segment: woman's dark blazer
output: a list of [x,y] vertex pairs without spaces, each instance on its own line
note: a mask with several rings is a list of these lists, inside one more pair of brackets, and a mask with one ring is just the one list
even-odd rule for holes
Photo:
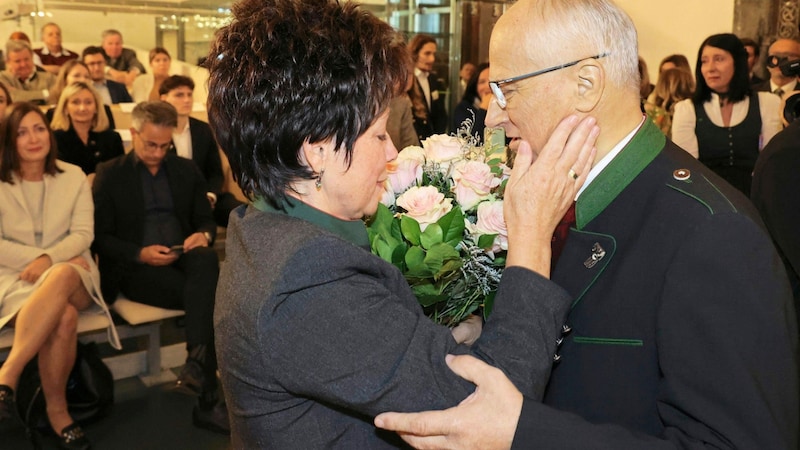
[[99,132],[90,131],[88,144],[84,144],[73,128],[71,126],[69,130],[54,130],[59,159],[79,166],[87,175],[95,172],[95,168],[98,163],[103,162],[124,154],[124,149],[120,135],[116,132],[110,129]]

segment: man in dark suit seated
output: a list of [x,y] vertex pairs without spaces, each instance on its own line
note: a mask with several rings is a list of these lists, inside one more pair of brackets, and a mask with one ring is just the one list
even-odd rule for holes
[[178,381],[178,389],[199,394],[198,404],[192,412],[195,425],[215,431],[228,432],[227,411],[219,400],[216,376],[217,363],[214,349],[213,320],[214,298],[219,270],[217,253],[210,247],[214,239],[216,228],[206,196],[206,183],[195,164],[170,152],[173,131],[177,123],[177,113],[172,105],[159,101],[141,103],[134,108],[131,116],[133,151],[97,166],[97,173],[93,186],[95,206],[95,236],[94,249],[99,255],[102,288],[105,298],[113,302],[119,291],[132,300],[159,307],[186,310],[186,331],[188,358]]
[[111,80],[106,79],[105,73],[106,65],[105,56],[101,47],[93,46],[89,46],[84,49],[82,53],[82,60],[88,67],[93,83],[94,88],[99,92],[104,101],[104,103],[108,105],[120,103],[128,103],[133,101],[125,85]]
[[[640,111],[637,34],[631,18],[610,0],[519,0],[500,17],[492,32],[489,54],[494,99],[487,113],[487,126],[502,126],[520,155],[539,154],[561,120],[595,117],[599,127],[594,164],[577,195],[574,214],[559,255],[554,248],[551,280],[569,292],[573,300],[543,398],[523,397],[499,370],[483,370],[484,363],[460,356],[452,366],[478,383],[477,391],[459,406],[443,412],[375,417],[377,425],[397,430],[417,448],[503,448],[578,449],[674,449],[681,448],[798,449],[798,335],[792,299],[783,265],[751,201],[671,141]],[[567,177],[578,179],[572,167]],[[563,170],[551,176],[564,178]]]
[[218,225],[227,227],[229,215],[232,210],[242,204],[234,195],[228,192],[223,192],[224,176],[218,146],[213,136],[211,129],[207,123],[190,116],[194,104],[193,97],[194,81],[186,76],[174,75],[167,78],[161,85],[159,89],[160,98],[175,107],[178,113],[178,124],[173,136],[173,142],[178,155],[194,161],[202,172],[208,184],[207,196],[212,206],[215,219]]

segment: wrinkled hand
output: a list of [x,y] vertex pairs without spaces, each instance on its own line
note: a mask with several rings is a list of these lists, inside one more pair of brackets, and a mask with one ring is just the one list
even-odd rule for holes
[[[511,176],[506,187],[504,199],[504,214],[508,231],[509,249],[506,266],[522,266],[549,277],[550,243],[555,228],[574,200],[575,196],[587,177],[596,153],[594,145],[599,133],[595,118],[587,117],[580,121],[576,116],[569,116],[559,123],[538,155],[534,155],[529,143],[525,141],[520,142]],[[579,175],[576,179],[571,176],[570,170]]]
[[472,314],[467,318],[451,330],[452,335],[457,343],[462,344],[471,345],[479,338],[482,331],[483,320],[480,316]]
[[170,252],[170,248],[162,245],[151,245],[142,248],[140,252],[140,262],[153,266],[164,266],[169,265],[178,259],[179,255],[173,252]]
[[31,283],[35,283],[38,279],[46,270],[52,266],[52,260],[48,255],[44,254],[36,258],[23,269],[19,276],[21,280]]
[[419,449],[507,449],[511,446],[522,407],[523,397],[502,371],[468,355],[455,356],[447,355],[447,363],[455,373],[477,385],[476,390],[456,407],[441,411],[431,411],[416,413],[384,413],[377,416],[374,421],[377,427],[395,431],[409,444]]
[[69,262],[69,263],[77,265],[87,271],[90,271],[90,266],[86,259],[79,255],[74,257],[67,261]]
[[197,232],[192,234],[185,239],[183,243],[184,247],[184,252],[187,252],[195,248],[200,247],[208,247],[208,241],[203,233]]

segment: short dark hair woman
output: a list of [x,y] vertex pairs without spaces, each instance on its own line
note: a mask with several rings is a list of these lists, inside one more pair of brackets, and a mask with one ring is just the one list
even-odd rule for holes
[[696,65],[696,89],[693,98],[676,103],[673,117],[672,140],[749,197],[753,168],[760,151],[781,128],[779,112],[780,98],[769,92],[751,92],[746,50],[738,37],[732,34],[717,34],[709,37],[700,45]]
[[[555,225],[563,215],[589,170],[591,121],[579,125],[557,164],[564,144],[551,143],[532,166],[530,151],[524,164],[518,159],[506,196],[511,246],[495,308],[474,346],[458,345],[448,329],[428,321],[398,268],[370,254],[363,217],[375,213],[387,174],[386,165],[398,154],[386,132],[387,106],[409,74],[403,40],[389,25],[354,4],[325,0],[244,0],[233,4],[233,21],[219,31],[210,53],[209,118],[242,189],[256,199],[253,204],[232,212],[226,239],[226,262],[220,274],[215,310],[215,331],[221,375],[231,418],[233,448],[383,448],[403,445],[396,435],[376,430],[370,419],[382,411],[449,407],[460,402],[475,388],[447,369],[446,354],[470,352],[503,368],[522,390],[534,398],[541,397],[549,372],[555,340],[568,304],[567,294],[545,286],[541,275],[549,275],[549,245]],[[566,172],[572,166],[582,175],[576,183]]]

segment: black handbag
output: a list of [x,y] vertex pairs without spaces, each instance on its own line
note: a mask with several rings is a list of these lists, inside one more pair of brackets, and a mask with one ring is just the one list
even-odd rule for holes
[[[114,400],[114,387],[112,374],[100,357],[94,343],[86,344],[78,342],[76,360],[68,379],[66,396],[70,415],[78,423],[84,425],[96,421],[109,414]],[[46,430],[50,427],[46,413],[46,408],[36,357],[23,370],[16,392],[16,400],[18,411],[29,437],[34,438],[32,434],[36,430]]]

